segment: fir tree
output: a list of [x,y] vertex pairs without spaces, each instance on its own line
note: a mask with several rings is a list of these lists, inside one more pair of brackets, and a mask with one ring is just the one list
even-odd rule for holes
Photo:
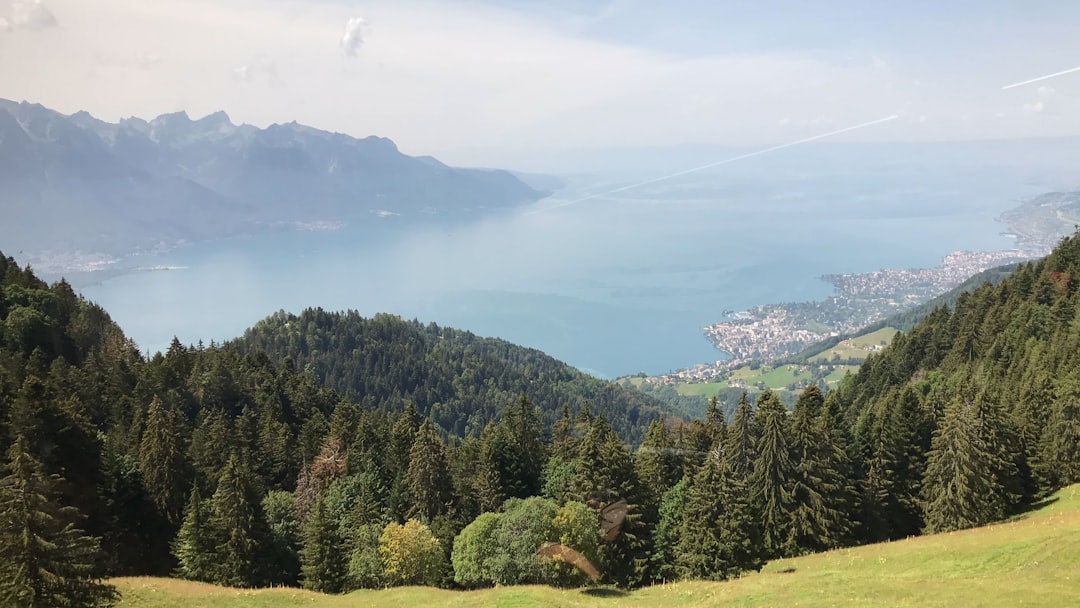
[[88,608],[111,605],[118,597],[113,587],[100,583],[95,575],[99,556],[99,540],[87,536],[75,524],[79,515],[74,508],[57,505],[58,485],[63,481],[55,476],[45,476],[39,462],[29,453],[26,438],[18,436],[8,452],[7,475],[0,480],[0,600],[4,606],[15,608],[50,608],[61,606]]
[[1053,472],[1050,477],[1055,487],[1063,487],[1080,481],[1080,398],[1075,394],[1070,394],[1056,402],[1051,409],[1051,413],[1046,432],[1042,441],[1041,452],[1046,462],[1054,463]]
[[249,471],[241,465],[237,456],[233,455],[229,459],[218,483],[218,487],[211,500],[211,524],[220,543],[218,547],[218,565],[216,582],[227,586],[240,587],[252,587],[264,583],[264,577],[261,558],[270,543],[268,527],[261,509],[261,501]]
[[757,428],[754,412],[744,391],[733,414],[732,424],[728,429],[724,440],[722,452],[726,467],[734,477],[745,482],[750,479],[756,458]]
[[601,546],[600,555],[605,579],[624,588],[642,585],[649,577],[647,556],[651,546],[650,523],[644,517],[640,483],[634,470],[633,459],[627,447],[616,435],[603,416],[593,418],[588,434],[583,437],[577,461],[566,498],[587,504],[601,512],[607,507],[622,501],[626,502],[626,516],[613,534],[611,540]]
[[179,577],[197,581],[210,582],[216,580],[217,558],[217,538],[210,521],[211,512],[209,502],[201,497],[197,484],[191,491],[181,526],[172,546],[172,551],[178,562],[176,573]]
[[429,524],[447,508],[450,497],[450,481],[443,443],[436,433],[433,423],[430,418],[425,421],[416,435],[411,451],[405,482],[409,505],[408,515]]
[[649,502],[658,505],[663,494],[681,478],[678,458],[674,453],[675,449],[666,426],[661,420],[654,420],[650,424],[644,440],[635,459],[635,465],[638,477],[641,481]]
[[984,525],[1002,517],[1004,510],[1000,487],[993,473],[996,456],[984,441],[979,429],[980,422],[974,404],[962,397],[956,397],[946,410],[941,426],[934,434],[923,484],[923,492],[926,528],[931,533],[964,529]]
[[839,546],[847,538],[850,526],[845,510],[847,506],[847,483],[842,466],[843,448],[835,443],[831,419],[824,410],[824,398],[816,384],[805,389],[796,402],[791,419],[791,439],[794,470],[791,485],[792,510],[790,516],[791,525],[786,550],[788,554],[821,551]]
[[787,410],[773,392],[765,391],[757,401],[757,416],[762,430],[756,446],[757,457],[750,482],[751,494],[754,502],[760,509],[762,537],[766,554],[774,557],[784,555],[790,535],[793,500],[791,493],[791,484],[795,471],[791,460]]
[[899,539],[918,533],[922,526],[922,514],[919,499],[925,466],[921,435],[922,417],[917,396],[909,386],[899,393],[888,393],[869,424],[869,460],[866,464],[866,475],[863,487],[865,522],[867,537],[873,540]]
[[184,444],[181,414],[173,408],[166,408],[156,395],[150,404],[139,450],[139,463],[143,481],[148,493],[161,514],[172,524],[178,524],[183,517],[184,495],[188,482],[186,473],[187,463],[184,453]]
[[343,543],[338,531],[338,524],[329,514],[326,507],[326,499],[321,499],[312,510],[304,526],[303,547],[301,552],[302,578],[304,588],[325,593],[338,593],[343,590],[347,574],[346,553],[343,547]]
[[746,571],[759,570],[764,563],[759,524],[747,501],[745,484],[734,475],[716,451],[709,455],[693,480],[684,504],[676,554],[675,571],[683,577],[716,580],[725,580]]
[[680,543],[684,512],[691,484],[690,477],[684,477],[664,493],[660,501],[658,511],[658,521],[654,534],[654,547],[650,559],[654,581],[662,583],[674,580],[678,577],[676,567],[676,559]]

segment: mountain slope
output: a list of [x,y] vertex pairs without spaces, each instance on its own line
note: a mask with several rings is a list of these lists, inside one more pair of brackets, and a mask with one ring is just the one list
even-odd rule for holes
[[539,586],[502,588],[468,592],[411,587],[377,591],[360,591],[342,596],[328,596],[296,589],[237,590],[168,579],[132,578],[113,580],[124,596],[118,608],[174,608],[197,605],[204,608],[293,607],[334,608],[361,604],[376,607],[546,605],[581,607],[617,605],[624,606],[801,606],[806,607],[863,606],[1063,606],[1072,601],[1080,590],[1074,567],[1080,560],[1080,486],[1072,486],[1057,493],[1040,509],[1011,522],[976,529],[840,550],[773,562],[760,573],[725,582],[682,582],[623,593],[606,590],[562,590]]
[[434,216],[452,217],[536,201],[542,194],[506,171],[451,168],[430,157],[417,158],[402,154],[391,140],[372,136],[361,139],[290,123],[260,129],[250,125],[234,125],[222,111],[194,121],[182,112],[160,116],[149,121],[131,117],[112,125],[83,112],[66,116],[36,104],[0,101],[0,239],[6,248],[121,253],[134,249],[245,233],[282,223],[313,221],[372,222],[393,213],[408,221]]
[[569,404],[576,410],[587,400],[593,413],[603,414],[625,441],[638,442],[649,420],[661,416],[660,404],[648,397],[608,382],[600,381],[536,350],[450,328],[404,321],[392,315],[377,315],[369,320],[355,312],[331,313],[318,309],[307,309],[298,316],[280,312],[260,322],[228,345],[243,354],[260,351],[276,359],[291,358],[299,368],[311,368],[323,384],[355,400],[372,400],[377,407],[391,400],[412,399],[423,416],[429,414],[448,431],[460,436],[477,434],[487,422],[496,418],[507,405],[524,393],[541,411],[542,421],[548,426],[560,416],[562,404]]

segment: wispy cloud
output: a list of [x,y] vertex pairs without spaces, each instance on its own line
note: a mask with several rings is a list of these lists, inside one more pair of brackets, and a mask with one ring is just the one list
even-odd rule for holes
[[265,60],[241,65],[232,70],[232,77],[235,82],[254,84],[264,84],[268,86],[279,86],[281,82],[278,76],[278,72],[276,64],[272,61]]
[[16,0],[11,3],[7,17],[0,17],[0,31],[20,29],[29,30],[40,30],[58,26],[57,19],[50,9],[45,6],[40,0]]
[[360,49],[364,43],[364,29],[366,25],[366,21],[362,18],[358,17],[352,17],[346,22],[344,34],[341,40],[341,46],[347,56],[353,57],[357,57]]

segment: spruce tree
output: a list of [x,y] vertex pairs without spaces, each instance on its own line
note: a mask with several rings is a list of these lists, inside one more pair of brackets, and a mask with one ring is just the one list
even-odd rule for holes
[[684,477],[664,493],[660,501],[658,511],[658,521],[654,534],[654,546],[650,558],[653,581],[661,583],[677,580],[676,562],[681,536],[685,505],[687,501],[691,484],[690,477]]
[[112,605],[118,596],[114,588],[101,583],[96,576],[99,547],[98,539],[86,536],[75,524],[80,514],[73,508],[57,504],[59,477],[45,475],[40,464],[28,451],[27,440],[20,434],[8,451],[7,475],[0,480],[0,604],[14,608],[52,608],[58,606],[89,608]]
[[996,457],[990,446],[986,445],[979,428],[980,423],[974,404],[959,395],[947,406],[942,424],[934,434],[923,484],[923,493],[926,529],[930,533],[958,530],[985,525],[1003,516],[1005,512],[1000,487],[994,475],[994,461]]
[[263,584],[265,568],[262,559],[270,544],[269,530],[261,509],[261,501],[250,472],[241,465],[237,456],[233,455],[229,459],[218,483],[218,487],[211,500],[211,524],[219,541],[216,582],[227,586],[240,587],[251,587]]
[[1041,443],[1041,452],[1045,461],[1053,464],[1050,479],[1054,487],[1063,487],[1080,481],[1080,395],[1070,394],[1053,404],[1046,432]]
[[147,491],[160,513],[172,524],[178,524],[183,516],[185,493],[188,486],[187,463],[184,452],[184,441],[181,414],[173,408],[167,408],[156,395],[150,404],[140,446],[139,457],[140,472]]
[[178,562],[176,575],[185,579],[206,582],[216,581],[218,539],[210,521],[211,512],[209,502],[202,498],[197,485],[191,491],[181,526],[172,546],[172,551]]
[[510,458],[506,464],[505,470],[501,472],[507,496],[525,498],[540,494],[542,470],[546,460],[545,448],[542,440],[544,429],[534,405],[523,393],[514,407],[510,408],[509,414],[502,423],[507,429],[506,437],[510,440]]
[[340,593],[344,588],[347,572],[347,555],[338,530],[338,524],[327,511],[325,499],[320,499],[310,513],[304,526],[303,537],[303,546],[301,552],[301,574],[304,588],[325,593]]
[[756,447],[757,456],[750,482],[751,495],[754,503],[760,510],[760,522],[765,552],[771,557],[783,556],[787,550],[791,527],[791,513],[794,505],[791,490],[791,483],[795,473],[790,454],[789,425],[787,410],[774,393],[765,390],[757,401],[758,410],[756,416],[760,423],[761,431]]
[[681,478],[681,469],[670,434],[662,420],[654,420],[650,424],[635,460],[635,465],[638,477],[641,481],[649,503],[658,505],[663,494]]
[[798,398],[791,417],[791,439],[794,473],[791,482],[791,496],[793,505],[790,516],[791,524],[786,553],[795,554],[825,550],[839,546],[848,536],[850,526],[847,515],[847,481],[843,469],[843,447],[835,444],[834,423],[824,410],[824,399],[817,385],[810,385]]
[[436,432],[433,422],[428,417],[417,433],[410,454],[409,463],[405,479],[405,485],[409,505],[408,516],[418,518],[421,522],[429,524],[447,509],[451,492],[449,470],[442,441]]
[[625,519],[613,529],[612,538],[600,547],[603,577],[608,581],[623,587],[634,587],[642,584],[649,579],[648,553],[651,547],[650,522],[645,517],[641,485],[634,470],[633,459],[627,447],[614,432],[603,416],[594,417],[589,430],[582,440],[576,465],[569,486],[566,498],[587,504],[602,513],[608,507],[625,500]]
[[681,577],[714,580],[725,580],[746,571],[758,571],[765,562],[760,533],[760,525],[750,507],[744,482],[736,477],[717,451],[709,454],[692,482],[684,504],[676,549],[675,570]]
[[724,440],[722,453],[726,466],[734,477],[746,482],[751,476],[756,458],[757,426],[753,409],[747,398],[747,394],[743,392],[733,415],[732,423],[728,429]]

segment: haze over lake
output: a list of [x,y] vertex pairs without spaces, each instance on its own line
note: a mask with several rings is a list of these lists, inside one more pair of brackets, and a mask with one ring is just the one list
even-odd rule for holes
[[[995,143],[876,147],[808,146],[569,205],[563,203],[694,165],[673,151],[615,172],[609,167],[568,177],[569,187],[532,206],[469,223],[415,225],[393,216],[329,231],[280,231],[187,246],[131,265],[174,267],[166,271],[133,272],[81,287],[82,294],[103,305],[144,350],[164,349],[175,333],[184,343],[228,339],[277,309],[355,309],[368,316],[381,311],[457,327],[535,347],[591,373],[611,377],[643,371],[653,374],[723,357],[705,339],[700,328],[721,319],[722,312],[768,303],[826,297],[832,288],[817,278],[822,274],[937,265],[945,254],[958,250],[999,250],[1014,246],[996,217],[1025,198],[1071,185],[1064,177],[1077,160],[1078,146],[1070,140],[994,149]],[[1038,160],[1015,154],[1021,147],[1038,154]]]

